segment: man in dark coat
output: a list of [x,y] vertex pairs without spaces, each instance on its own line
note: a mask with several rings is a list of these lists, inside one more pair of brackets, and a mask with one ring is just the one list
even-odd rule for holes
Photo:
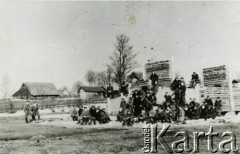
[[90,115],[90,120],[89,124],[90,126],[93,121],[94,125],[96,125],[96,119],[97,115],[95,106],[93,105],[90,109],[89,111]]
[[211,98],[208,96],[207,97],[205,100],[205,104],[208,106],[212,106],[213,108],[213,103]]
[[78,123],[76,124],[80,124],[81,122],[81,118],[80,118],[83,111],[83,107],[80,107],[78,111]]
[[166,101],[167,102],[171,102],[172,100],[171,94],[170,96],[167,91],[164,96],[164,97]]
[[109,86],[107,88],[107,97],[109,98],[113,98],[113,88],[111,84],[109,84]]
[[134,115],[136,117],[140,115],[141,113],[141,99],[138,94],[136,94],[134,99],[133,100]]
[[171,90],[173,90],[173,91],[177,89],[178,88],[180,84],[179,79],[177,76],[173,81],[171,85]]
[[180,107],[184,107],[185,103],[185,100],[186,88],[185,84],[182,82],[180,88],[180,99],[179,103]]
[[200,80],[199,79],[198,73],[197,75],[195,72],[193,72],[191,82],[191,87],[195,87],[196,84],[199,83]]
[[155,74],[154,70],[150,76],[151,83],[152,89],[155,94],[157,93],[157,89],[158,81],[159,78],[157,74]]

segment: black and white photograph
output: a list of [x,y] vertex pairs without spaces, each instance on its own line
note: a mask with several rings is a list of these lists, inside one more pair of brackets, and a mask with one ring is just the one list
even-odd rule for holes
[[130,154],[153,153],[165,154],[170,153],[197,153],[201,154],[216,153],[240,153],[240,77],[240,1],[93,1],[24,0],[20,1],[0,1],[0,154]]

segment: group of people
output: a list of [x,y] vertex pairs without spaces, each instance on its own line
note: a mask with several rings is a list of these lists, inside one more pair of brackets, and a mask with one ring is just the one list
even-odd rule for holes
[[171,89],[174,93],[173,93],[176,104],[182,107],[186,104],[185,96],[186,94],[186,85],[183,77],[180,78],[180,80],[177,76],[172,83],[170,87]]
[[97,108],[93,105],[92,105],[89,110],[87,107],[82,107],[78,109],[75,106],[71,114],[73,121],[77,121],[77,124],[86,125],[91,125],[93,123],[95,126],[97,121],[100,124],[105,124],[111,121],[110,118],[108,114],[105,110],[105,108],[101,108],[101,106],[98,106]]
[[222,103],[220,97],[217,97],[217,98],[214,104],[212,100],[208,95],[201,105],[195,101],[197,100],[195,99],[191,99],[189,100],[189,104],[186,104],[185,107],[187,117],[189,117],[189,119],[195,119],[204,118],[205,120],[209,118],[213,118],[213,120],[216,116],[220,116],[222,111]]
[[[40,119],[39,107],[38,104],[36,102],[31,105],[30,105],[29,101],[27,101],[23,108],[23,110],[25,114],[25,122],[28,123],[32,121],[34,121],[37,119],[34,117],[38,116],[39,121]],[[28,120],[28,116],[31,116],[31,120]]]
[[145,122],[149,123],[166,122],[172,122],[183,121],[184,119],[184,113],[183,109],[175,105],[175,103],[171,102],[172,100],[170,95],[165,97],[167,101],[166,101],[161,105],[157,104],[157,99],[154,92],[149,92],[149,91],[145,94],[144,90],[139,91],[134,91],[132,95],[128,98],[127,102],[123,97],[120,104],[120,110],[117,116],[117,120],[123,123],[121,124],[124,125],[131,126],[134,124],[132,123]]

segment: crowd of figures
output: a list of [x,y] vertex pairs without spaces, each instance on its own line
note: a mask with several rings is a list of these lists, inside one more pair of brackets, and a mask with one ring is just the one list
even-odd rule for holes
[[189,102],[179,106],[179,100],[178,100],[167,93],[166,91],[164,103],[160,105],[156,103],[156,98],[153,92],[151,95],[149,92],[145,95],[143,91],[135,91],[132,95],[127,101],[123,98],[120,105],[120,110],[117,116],[118,121],[122,122],[122,125],[132,126],[135,123],[143,122],[150,123],[155,123],[159,122],[164,123],[184,123],[186,119],[198,119],[202,118],[206,120],[209,118],[215,119],[214,118],[221,115],[221,110],[222,106],[220,98],[217,98],[213,106],[212,98],[207,97],[201,105],[194,99],[190,99]]
[[[194,99],[190,99],[187,103],[185,97],[187,88],[185,83],[184,78],[176,78],[171,84],[170,89],[172,90],[172,94],[166,92],[164,96],[165,101],[163,103],[157,102],[156,94],[158,93],[158,76],[153,72],[150,77],[150,88],[143,90],[136,90],[127,95],[126,100],[123,97],[121,100],[119,113],[117,115],[117,121],[121,122],[123,126],[133,126],[134,123],[144,122],[149,123],[165,122],[172,123],[178,123],[176,122],[184,123],[186,119],[197,119],[202,118],[206,120],[209,118],[214,118],[221,115],[222,107],[222,103],[219,97],[216,100],[214,104],[212,100],[208,95],[201,104]],[[108,114],[105,110],[105,108],[101,108],[100,106],[96,107],[94,105],[89,108],[85,107],[77,108],[76,107],[72,110],[71,115],[72,119],[78,123],[76,124],[87,125],[96,124],[97,121],[100,124],[105,124],[110,122],[111,120]],[[38,105],[39,104],[35,103],[31,106],[27,100],[27,102],[24,107],[25,117],[26,122],[28,123],[28,115],[32,116],[33,121],[37,115],[40,120],[40,115],[38,109]],[[198,75],[194,72],[192,76],[192,80],[189,82],[191,83],[189,88],[195,87],[200,81]],[[112,98],[113,93],[113,89],[110,84],[107,91],[108,98]]]
[[[208,95],[201,104],[196,101],[196,99],[192,99],[188,102],[186,102],[185,97],[187,88],[183,77],[175,79],[172,83],[170,87],[173,93],[169,94],[167,91],[164,96],[165,100],[161,105],[157,103],[157,99],[155,95],[157,92],[158,85],[157,80],[158,82],[158,77],[154,73],[150,76],[151,82],[151,89],[146,92],[142,90],[138,91],[134,91],[130,96],[127,101],[123,97],[120,104],[120,110],[117,116],[117,120],[121,122],[123,126],[125,125],[132,126],[134,123],[143,122],[151,123],[164,122],[174,123],[179,122],[184,123],[186,119],[196,119],[203,118],[206,120],[209,118],[214,118],[221,115],[222,105],[220,98],[218,97],[214,104],[212,100]],[[200,81],[198,76],[194,71],[192,78],[190,82],[191,84],[189,88],[195,87]]]
[[109,116],[108,114],[105,110],[105,108],[101,108],[101,106],[99,106],[96,108],[93,104],[88,111],[88,108],[86,107],[82,107],[78,109],[75,106],[71,114],[73,121],[77,121],[77,124],[85,125],[89,125],[94,124],[95,126],[97,121],[100,124],[105,124],[111,121]]

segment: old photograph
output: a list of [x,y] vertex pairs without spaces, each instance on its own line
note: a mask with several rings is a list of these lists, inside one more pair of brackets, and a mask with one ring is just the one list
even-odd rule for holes
[[240,143],[240,76],[240,2],[236,1],[229,2],[225,1],[59,1],[55,0],[49,1],[0,1],[0,154],[107,154],[118,153],[125,154],[158,153],[162,154],[171,153],[239,153]]

